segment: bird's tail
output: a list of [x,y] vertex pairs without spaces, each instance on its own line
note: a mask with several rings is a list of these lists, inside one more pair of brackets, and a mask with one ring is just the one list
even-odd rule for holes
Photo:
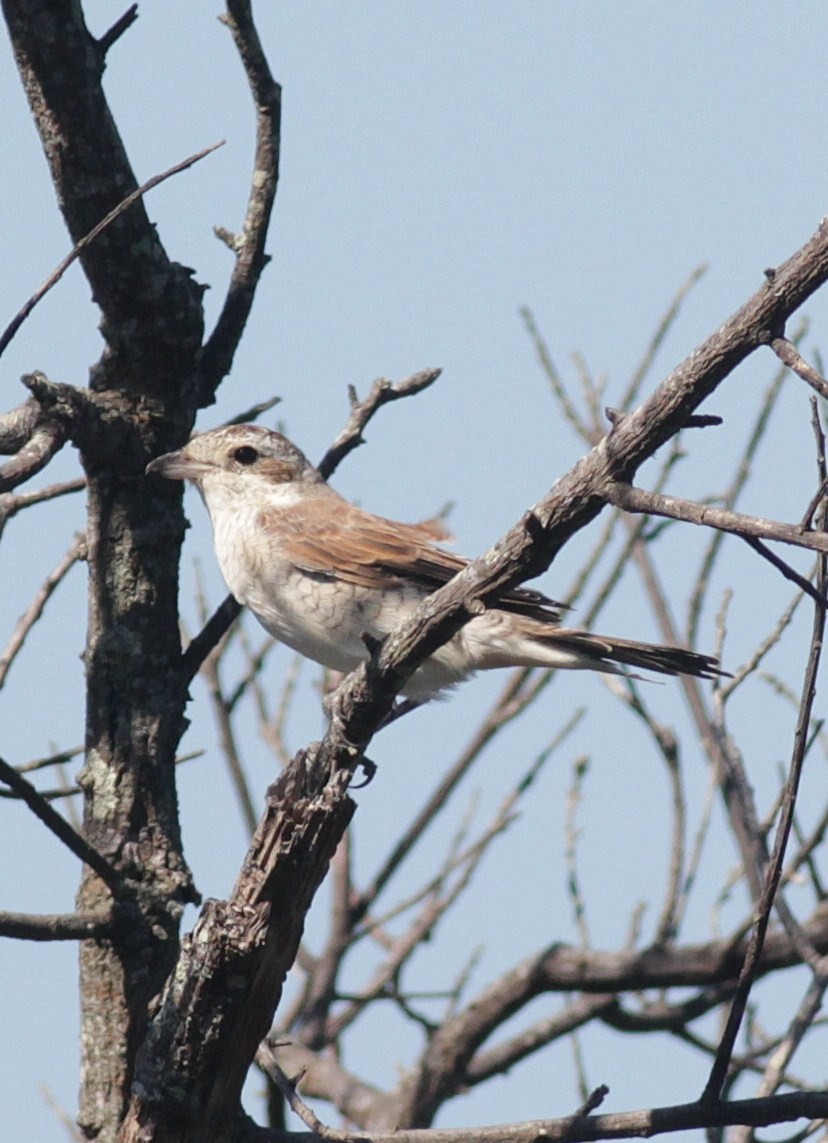
[[[686,675],[702,678],[713,678],[729,674],[719,667],[719,661],[715,657],[680,648],[594,635],[586,632],[557,627],[545,632],[534,631],[532,641],[548,648],[550,666],[558,665],[623,674],[622,667],[630,667],[653,671],[668,675]],[[571,660],[566,663],[559,661],[563,657]]]

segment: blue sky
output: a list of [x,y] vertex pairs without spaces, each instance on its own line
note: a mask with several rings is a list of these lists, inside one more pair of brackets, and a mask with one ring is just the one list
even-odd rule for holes
[[[274,393],[283,399],[276,415],[311,458],[319,458],[348,415],[346,388],[439,364],[445,375],[427,395],[385,410],[335,478],[338,488],[377,512],[407,520],[429,516],[451,498],[459,551],[483,551],[582,451],[555,409],[517,311],[529,304],[565,375],[576,376],[569,354],[578,349],[617,399],[674,292],[700,262],[709,265],[659,356],[651,386],[760,285],[763,271],[803,245],[828,209],[824,153],[828,12],[823,4],[493,3],[492,1],[258,4],[258,21],[274,73],[284,86],[282,173],[269,247],[272,258],[231,377],[199,424],[208,427]],[[208,283],[208,321],[216,317],[232,262],[211,227],[240,225],[252,159],[252,111],[218,4],[146,3],[136,24],[109,54],[105,85],[139,180],[222,138],[222,150],[153,193],[146,203],[170,254]],[[601,908],[595,940],[609,947],[623,943],[642,872],[628,851],[630,820],[661,828],[649,798],[650,771],[615,753],[620,734],[636,734],[598,680],[577,676],[557,684],[551,709],[479,776],[483,809],[498,800],[508,759],[523,765],[581,701],[598,708],[598,724],[571,748],[590,752],[597,775],[584,833],[603,842],[585,856],[585,876]],[[46,1143],[66,1137],[37,1090],[44,1083],[72,1114],[77,1083],[74,948],[10,945],[0,948],[2,978],[17,982],[6,1001],[0,1060],[15,1082],[0,1112],[11,1138],[25,1131]],[[482,871],[483,892],[421,971],[464,954],[469,932],[490,951],[492,972],[515,951],[491,925],[490,900],[514,897],[516,878],[525,889],[523,952],[569,930],[554,834],[561,828],[569,755],[540,787],[520,824],[514,865],[502,858]],[[18,762],[82,740],[83,572],[77,569],[1,695],[3,756]],[[0,75],[6,176],[0,185],[0,212],[7,237],[0,293],[0,324],[5,324],[69,248],[7,44]],[[416,733],[390,732],[373,750],[385,772],[360,799],[358,854],[366,869],[387,840],[388,804],[414,799],[444,749],[457,749],[500,684],[482,679],[419,718]],[[29,319],[2,360],[3,407],[20,401],[19,374],[37,367],[56,379],[82,384],[101,347],[89,291],[76,265]],[[243,851],[243,834],[215,754],[182,777],[184,832],[204,895],[226,894]],[[70,910],[78,870],[18,806],[3,805],[4,908]],[[31,594],[83,523],[80,499],[10,523],[0,550],[0,645]],[[750,493],[744,509],[795,519],[811,493],[807,395],[789,383],[763,457],[765,477]],[[750,362],[710,405],[727,419],[719,434],[698,434],[675,490],[699,496],[726,484],[773,359]],[[551,1066],[542,1058],[508,1081],[497,1081],[449,1109],[446,1124],[566,1114],[576,1105],[568,1062]],[[625,1068],[618,1068],[617,1041],[592,1042],[586,1044],[591,1080],[611,1084],[613,1109],[694,1098],[669,1067],[642,1080],[653,1045],[624,1043]],[[733,660],[769,625],[783,596],[771,573],[733,551]],[[211,558],[207,517],[193,495],[184,583],[198,555],[213,599],[223,591]],[[766,774],[789,747],[789,724],[765,725],[754,763]],[[193,724],[184,748],[213,750],[204,689],[194,687]],[[653,636],[628,600],[602,620],[616,634]],[[581,536],[542,582],[554,596],[589,546]],[[309,699],[290,728],[295,747],[320,732],[320,717]],[[808,346],[827,344],[825,295],[810,302]],[[273,770],[267,751],[251,731],[247,751],[261,792]],[[100,0],[84,5],[92,31],[100,35],[122,7]],[[681,722],[681,699],[669,685],[652,699],[665,719]],[[684,531],[667,558],[667,569],[681,580],[691,540]],[[44,661],[60,665],[44,713]],[[77,471],[68,451],[54,468],[55,478]],[[367,1072],[373,1062],[366,1042],[357,1050]]]

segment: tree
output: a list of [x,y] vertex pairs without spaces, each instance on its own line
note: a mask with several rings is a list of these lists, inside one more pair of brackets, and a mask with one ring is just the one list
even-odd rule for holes
[[[320,1131],[291,1080],[304,1068],[303,1092],[333,1105],[359,1135],[430,1126],[440,1108],[461,1090],[503,1073],[543,1047],[593,1022],[626,1032],[670,1030],[713,1058],[713,1070],[700,1101],[650,1113],[649,1130],[824,1118],[828,1098],[788,1069],[794,1050],[812,1030],[823,992],[826,934],[817,861],[826,825],[822,803],[802,827],[791,817],[803,760],[820,740],[811,709],[824,620],[824,448],[816,410],[814,495],[796,525],[736,513],[735,505],[781,385],[781,374],[754,410],[755,425],[732,486],[715,506],[662,493],[684,449],[715,420],[695,410],[751,354],[770,346],[788,368],[824,397],[826,383],[785,334],[785,324],[828,276],[828,234],[824,226],[636,409],[643,369],[604,427],[600,386],[586,378],[586,414],[558,376],[530,314],[526,320],[563,413],[589,452],[508,533],[498,547],[440,592],[358,672],[330,692],[328,732],[285,762],[258,817],[259,792],[237,786],[256,831],[229,899],[205,903],[193,933],[180,936],[181,909],[198,899],[182,846],[176,799],[176,761],[191,683],[199,669],[209,678],[228,760],[236,754],[234,721],[241,697],[259,693],[263,722],[279,749],[281,721],[265,711],[260,679],[269,646],[256,643],[236,685],[222,684],[228,654],[242,642],[233,601],[225,601],[181,648],[177,588],[184,520],[180,491],[143,478],[148,460],[183,443],[231,368],[266,259],[264,249],[278,172],[280,94],[261,49],[248,4],[230,3],[226,18],[257,106],[256,171],[241,235],[223,234],[236,259],[220,319],[205,338],[201,288],[190,272],[170,260],[152,224],[100,86],[105,57],[136,18],[132,8],[98,41],[89,36],[76,5],[4,1],[5,17],[75,251],[101,311],[105,351],[84,387],[29,374],[30,397],[0,420],[6,517],[71,488],[15,493],[70,443],[83,461],[87,502],[86,527],[62,566],[84,558],[89,576],[83,829],[66,824],[17,768],[4,763],[1,776],[85,864],[76,911],[60,918],[2,918],[7,936],[75,938],[80,942],[84,1061],[79,1123],[87,1137],[133,1139],[275,1138],[286,1101]],[[742,537],[796,585],[797,597],[712,699],[694,681],[683,681],[695,728],[738,852],[738,912],[721,936],[693,945],[679,938],[709,824],[689,849],[680,744],[650,711],[646,692],[632,680],[616,686],[617,698],[642,721],[670,776],[675,819],[664,904],[648,943],[610,954],[595,950],[582,926],[582,946],[529,949],[483,987],[436,974],[431,999],[406,986],[407,967],[457,901],[548,757],[566,741],[576,715],[562,721],[549,747],[524,770],[489,823],[473,834],[461,828],[445,860],[403,901],[386,906],[388,886],[466,770],[551,681],[528,672],[513,676],[463,752],[364,885],[354,879],[347,833],[356,808],[348,786],[371,765],[366,752],[400,688],[419,661],[500,591],[543,571],[564,545],[609,506],[616,507],[571,594],[587,598],[590,621],[632,560],[640,566],[664,640],[679,642],[654,565],[666,518],[717,528],[690,601],[688,629],[693,639],[725,533]],[[772,814],[759,814],[728,719],[732,696],[754,675],[805,598],[816,616],[787,776]],[[344,1051],[355,1026],[389,1002],[423,1037],[406,1075],[387,1089],[345,1067]],[[795,964],[810,974],[795,1021],[767,1039],[754,1020],[737,1054],[736,1040],[755,979]],[[437,378],[428,370],[394,387],[384,383],[353,405],[351,420],[321,465],[330,475],[383,403],[418,392]],[[599,1087],[568,1120],[546,1122],[543,1133],[585,1139],[644,1129],[642,1118],[592,1116],[604,1094]],[[271,1082],[272,1130],[256,1127],[240,1113],[240,1091],[254,1058]],[[300,946],[306,914],[332,862],[328,926],[316,955]],[[575,994],[554,1014],[510,1033],[505,1022],[545,993]],[[771,539],[819,554],[814,576],[806,577],[766,547]],[[572,898],[582,917],[573,814],[586,765],[575,767],[570,833]],[[653,493],[632,485],[640,464],[670,444]],[[724,1102],[740,1075],[761,1072],[760,1099]],[[43,589],[9,645],[12,662],[46,601]],[[808,900],[795,913],[778,887],[794,879],[808,883]],[[700,1035],[693,1027],[707,1013],[722,1014],[722,1035]],[[628,537],[609,562],[603,554],[620,528]],[[540,1126],[501,1128],[509,1137],[535,1137]],[[299,981],[283,998],[284,978],[296,962]],[[794,828],[797,846],[786,858],[783,842]]]

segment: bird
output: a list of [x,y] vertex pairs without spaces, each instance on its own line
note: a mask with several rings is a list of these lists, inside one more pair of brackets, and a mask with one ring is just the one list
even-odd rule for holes
[[[199,492],[211,517],[216,557],[229,590],[275,638],[310,659],[338,672],[349,672],[361,662],[430,595],[470,563],[437,543],[434,525],[403,523],[380,517],[347,500],[328,483],[297,446],[280,433],[256,425],[231,425],[194,435],[184,447],[151,460],[146,474],[191,482]],[[581,669],[629,675],[629,668],[708,679],[723,674],[716,658],[685,649],[599,635],[561,625],[560,604],[536,590],[519,587],[504,591],[418,667],[402,690],[412,706],[440,696],[480,670],[514,667]]]

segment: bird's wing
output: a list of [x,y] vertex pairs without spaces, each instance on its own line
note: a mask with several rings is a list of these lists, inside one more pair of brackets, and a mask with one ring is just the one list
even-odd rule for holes
[[[280,532],[283,552],[290,561],[310,575],[344,582],[371,589],[384,589],[412,582],[427,592],[435,591],[468,565],[469,560],[434,544],[427,528],[417,524],[403,524],[374,515],[342,500],[336,513],[328,512],[316,517],[302,508],[284,508],[263,511],[261,522],[264,527],[272,526]],[[537,591],[520,587],[503,593],[497,600],[497,607],[553,623],[559,620],[557,609],[565,606]]]

